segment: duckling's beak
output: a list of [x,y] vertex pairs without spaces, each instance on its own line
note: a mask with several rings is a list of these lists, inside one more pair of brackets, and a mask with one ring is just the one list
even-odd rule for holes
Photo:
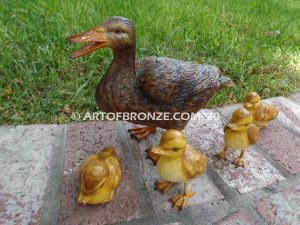
[[244,105],[244,107],[249,108],[253,107],[253,104],[250,102],[245,102]]
[[83,56],[96,50],[97,49],[107,47],[109,41],[106,34],[105,29],[104,29],[100,26],[87,32],[84,32],[66,37],[66,39],[72,42],[79,43],[84,42],[84,43],[88,42],[89,43],[83,46],[73,53],[71,57],[74,59]]
[[158,145],[154,147],[151,149],[151,152],[159,155],[168,155],[166,151]]

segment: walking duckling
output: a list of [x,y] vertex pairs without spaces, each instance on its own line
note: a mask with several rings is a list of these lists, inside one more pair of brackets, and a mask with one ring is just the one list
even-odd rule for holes
[[253,120],[250,112],[243,108],[239,108],[233,112],[232,117],[230,121],[224,128],[224,149],[216,155],[220,159],[227,160],[227,154],[228,148],[235,150],[241,150],[240,156],[234,159],[233,162],[237,167],[245,167],[244,159],[244,155],[247,148],[257,142],[259,135],[259,130],[256,125],[252,123]]
[[113,198],[114,193],[120,181],[121,177],[121,173],[120,164],[118,158],[117,158],[115,149],[112,147],[105,147],[102,151],[96,154],[89,156],[83,163],[80,168],[80,193],[77,202],[79,205],[92,204],[101,204],[110,202]]
[[279,108],[273,105],[265,104],[261,103],[259,94],[255,92],[250,92],[246,94],[243,104],[244,108],[246,109],[252,114],[253,118],[253,122],[255,123],[258,128],[262,129],[267,127],[269,122],[277,117],[277,116],[279,112]]
[[170,200],[173,204],[181,209],[186,206],[187,200],[197,193],[190,191],[192,180],[200,176],[205,172],[208,160],[207,156],[202,153],[191,146],[187,144],[186,138],[183,132],[174,129],[170,129],[163,133],[159,144],[151,149],[153,153],[160,155],[156,165],[158,174],[167,181],[159,181],[155,182],[156,188],[163,193],[167,192],[175,183],[184,183],[184,195],[174,195]]

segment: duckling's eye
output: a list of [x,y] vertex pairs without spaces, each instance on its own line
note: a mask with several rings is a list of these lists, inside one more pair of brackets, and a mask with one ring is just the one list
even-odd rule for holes
[[172,151],[177,151],[181,148],[174,147],[173,149],[172,147]]

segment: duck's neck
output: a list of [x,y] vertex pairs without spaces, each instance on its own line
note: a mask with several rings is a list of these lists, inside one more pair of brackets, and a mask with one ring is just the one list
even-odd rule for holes
[[135,46],[124,49],[118,50],[114,50],[113,55],[113,59],[112,63],[108,72],[110,76],[117,80],[122,79],[122,80],[126,79],[127,80],[134,79],[135,77]]

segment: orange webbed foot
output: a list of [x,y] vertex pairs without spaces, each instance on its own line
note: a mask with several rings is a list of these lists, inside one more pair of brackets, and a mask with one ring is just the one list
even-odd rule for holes
[[195,192],[188,192],[183,195],[177,195],[171,196],[173,197],[169,200],[173,203],[173,207],[175,206],[179,208],[180,209],[184,208],[186,206],[187,202],[188,198],[189,199],[197,193]]
[[155,184],[156,189],[160,191],[162,194],[167,192],[170,188],[174,186],[174,183],[173,182],[165,181],[156,181]]
[[139,127],[135,128],[132,128],[128,130],[132,137],[136,138],[137,140],[141,140],[145,138],[152,133],[155,133],[156,131],[156,127]]

